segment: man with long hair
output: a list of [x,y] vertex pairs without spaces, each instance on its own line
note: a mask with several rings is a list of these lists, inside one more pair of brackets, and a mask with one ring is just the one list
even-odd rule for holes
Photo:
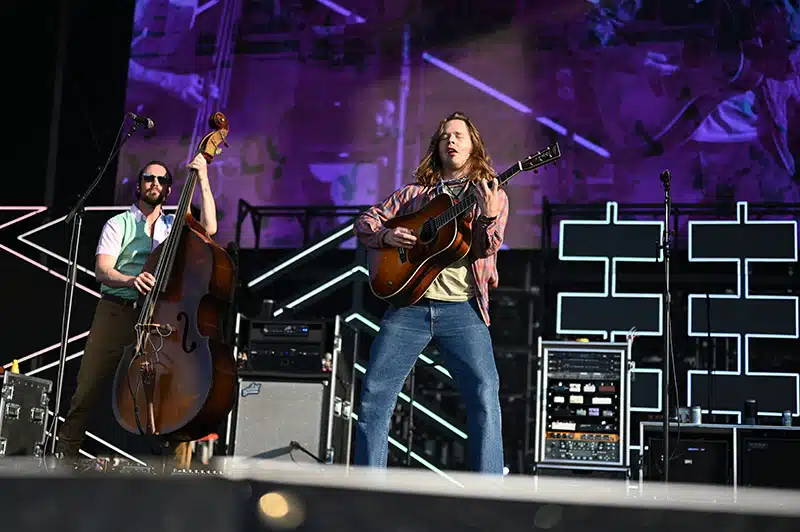
[[[101,294],[88,337],[77,378],[77,388],[72,398],[69,411],[58,432],[57,455],[72,459],[77,457],[93,414],[101,400],[111,398],[111,387],[117,367],[126,347],[134,344],[136,336],[134,328],[138,317],[138,311],[134,305],[139,295],[148,293],[155,285],[155,277],[143,269],[152,251],[166,240],[172,229],[175,215],[164,213],[162,208],[170,193],[173,179],[165,164],[159,161],[151,161],[142,168],[137,179],[137,201],[127,210],[109,219],[103,227],[96,251],[95,275],[101,286]],[[200,153],[190,163],[187,168],[197,170],[202,202],[200,222],[210,236],[217,232],[216,208],[208,179],[206,159]]]
[[387,465],[389,423],[396,399],[406,378],[422,350],[432,341],[436,342],[445,360],[445,364],[456,380],[466,405],[469,431],[468,445],[471,467],[476,472],[502,474],[504,465],[498,376],[489,331],[488,288],[497,286],[496,253],[502,244],[508,213],[508,197],[499,186],[479,132],[470,119],[457,111],[441,121],[415,174],[416,183],[402,187],[382,202],[365,211],[355,223],[355,233],[361,242],[368,247],[412,248],[418,237],[403,227],[388,229],[383,225],[389,219],[416,211],[439,194],[448,194],[457,202],[472,191],[478,201],[464,220],[472,226],[473,236],[471,249],[467,256],[443,270],[417,304],[404,307],[390,307],[382,318],[380,333],[372,344],[369,364],[363,385],[356,433],[355,464],[383,468]]

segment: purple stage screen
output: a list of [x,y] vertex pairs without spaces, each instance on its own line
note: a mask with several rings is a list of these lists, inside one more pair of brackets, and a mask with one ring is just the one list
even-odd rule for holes
[[[409,181],[439,120],[456,109],[471,115],[480,129],[498,172],[557,139],[564,155],[556,165],[515,176],[508,186],[512,209],[505,241],[509,248],[539,248],[543,197],[558,203],[617,202],[661,203],[664,193],[658,176],[667,167],[673,175],[673,202],[798,201],[797,167],[800,90],[800,17],[794,0],[572,0],[528,3],[514,0],[438,1],[313,0],[285,2],[277,0],[137,0],[127,92],[127,109],[154,119],[157,128],[131,137],[120,160],[116,201],[123,204],[133,201],[136,172],[150,159],[166,160],[182,185],[183,168],[194,153],[212,111],[224,111],[230,123],[229,147],[213,161],[210,174],[220,217],[218,241],[224,244],[234,238],[238,199],[257,205],[367,205],[378,201]],[[262,247],[295,247],[302,244],[303,226],[294,218],[273,218],[262,223]],[[319,219],[311,229],[316,235],[330,230],[340,221]],[[244,223],[241,246],[253,246],[252,224]]]

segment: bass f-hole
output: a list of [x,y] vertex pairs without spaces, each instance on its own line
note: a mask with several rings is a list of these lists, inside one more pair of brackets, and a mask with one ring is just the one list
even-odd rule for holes
[[192,341],[190,346],[187,346],[187,342],[189,337],[190,320],[188,315],[185,311],[181,311],[177,316],[178,322],[182,321],[184,322],[182,335],[181,338],[181,344],[183,349],[186,354],[194,352],[197,346],[196,342]]

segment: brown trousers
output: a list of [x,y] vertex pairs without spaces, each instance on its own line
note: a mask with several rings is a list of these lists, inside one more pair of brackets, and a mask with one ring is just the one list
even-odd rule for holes
[[96,410],[101,401],[111,401],[111,397],[106,393],[111,389],[116,370],[125,348],[135,341],[135,333],[134,328],[139,314],[133,306],[133,302],[123,302],[101,299],[98,303],[82,359],[77,379],[77,388],[72,398],[69,411],[58,432],[57,451],[69,457],[77,456],[85,437],[85,433]]

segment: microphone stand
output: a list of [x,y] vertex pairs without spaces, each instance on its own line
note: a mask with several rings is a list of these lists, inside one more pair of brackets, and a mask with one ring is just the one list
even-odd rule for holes
[[61,404],[71,316],[77,269],[77,263],[79,247],[85,204],[89,196],[99,183],[111,162],[118,154],[125,143],[136,130],[139,124],[134,120],[129,131],[120,141],[119,136],[124,126],[125,119],[123,119],[111,153],[91,184],[88,188],[79,198],[77,203],[65,218],[65,224],[72,225],[64,301],[62,316],[60,353],[56,389],[56,394],[51,431],[50,454],[55,455],[60,408]]
[[669,472],[669,459],[670,454],[669,445],[669,414],[670,406],[669,397],[670,369],[672,349],[671,312],[670,269],[671,234],[670,227],[671,200],[670,187],[671,174],[668,169],[659,175],[665,191],[665,224],[660,248],[664,254],[665,283],[664,288],[664,305],[663,322],[664,348],[662,387],[663,417],[664,449],[664,482],[668,484]]

